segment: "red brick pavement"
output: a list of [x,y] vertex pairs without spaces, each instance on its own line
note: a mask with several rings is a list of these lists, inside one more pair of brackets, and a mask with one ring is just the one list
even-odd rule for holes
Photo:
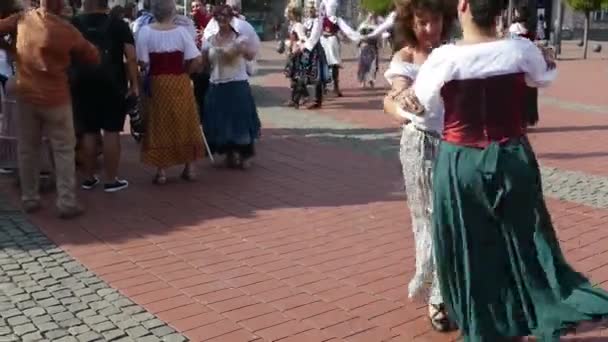
[[[440,335],[431,331],[426,319],[424,305],[410,303],[406,297],[406,285],[414,267],[412,234],[409,226],[408,211],[401,192],[401,179],[397,163],[357,154],[351,150],[286,136],[290,132],[266,129],[256,167],[246,173],[203,166],[200,182],[188,184],[175,181],[164,187],[151,186],[152,172],[139,164],[134,144],[126,144],[124,175],[133,183],[129,190],[109,195],[98,191],[82,194],[83,203],[89,208],[87,215],[74,221],[59,221],[48,210],[30,217],[51,239],[114,287],[195,341],[365,341],[452,341],[457,334]],[[549,204],[566,256],[578,268],[604,287],[608,286],[608,212],[550,199]],[[350,111],[348,118],[343,110],[328,113],[365,123],[365,117],[372,115],[378,126],[387,119],[377,111]],[[594,341],[608,340],[608,329],[583,326],[573,340],[587,335]],[[45,198],[47,207],[52,207],[51,198]]]
[[[406,297],[406,285],[414,267],[412,234],[409,227],[408,212],[400,192],[401,178],[395,164],[342,149],[269,133],[260,147],[260,157],[255,168],[245,173],[205,167],[200,182],[193,184],[173,183],[161,188],[150,184],[151,174],[143,171],[132,147],[126,154],[126,175],[134,184],[126,191],[111,195],[100,192],[82,193],[83,201],[90,209],[86,216],[74,221],[59,221],[48,211],[30,217],[52,240],[114,287],[195,341],[377,341],[451,341],[456,335],[439,335],[430,330],[423,306],[409,302]],[[608,212],[557,201],[548,201],[567,257],[597,283],[608,286]],[[591,336],[608,336],[608,330],[586,332]]]

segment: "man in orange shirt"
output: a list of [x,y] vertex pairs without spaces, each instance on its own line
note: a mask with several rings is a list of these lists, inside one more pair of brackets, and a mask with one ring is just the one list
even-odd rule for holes
[[72,58],[81,63],[96,64],[100,62],[97,48],[87,41],[77,29],[60,17],[64,6],[64,0],[40,0],[40,7],[0,20],[0,34],[17,32],[16,50],[18,106],[19,110],[19,172],[21,184],[23,206],[26,212],[34,212],[41,208],[38,182],[41,139],[43,131],[51,142],[57,177],[57,206],[61,218],[71,218],[81,215],[83,210],[77,203],[75,192],[75,136],[68,78],[68,69],[72,62]]

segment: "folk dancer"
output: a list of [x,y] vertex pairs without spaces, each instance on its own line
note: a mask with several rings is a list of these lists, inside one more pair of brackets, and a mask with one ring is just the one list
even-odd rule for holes
[[439,103],[429,108],[426,115],[422,117],[414,115],[406,111],[410,108],[406,89],[411,89],[421,65],[425,62],[434,47],[439,46],[450,35],[452,24],[456,18],[455,8],[443,0],[420,0],[399,2],[399,14],[396,18],[395,30],[398,37],[403,37],[402,48],[395,54],[385,75],[388,82],[392,85],[392,89],[384,100],[384,110],[403,125],[400,147],[400,155],[416,250],[416,264],[415,273],[409,284],[409,298],[420,299],[428,303],[429,322],[436,331],[444,332],[453,328],[448,316],[438,281],[432,235],[432,172],[443,126],[443,106]]
[[326,58],[330,69],[333,83],[333,89],[336,96],[343,97],[339,84],[339,77],[341,65],[341,45],[338,36],[340,32],[353,42],[357,43],[362,39],[361,35],[349,26],[342,18],[337,16],[338,0],[322,0],[319,10],[322,27],[322,34],[320,41],[325,53]]

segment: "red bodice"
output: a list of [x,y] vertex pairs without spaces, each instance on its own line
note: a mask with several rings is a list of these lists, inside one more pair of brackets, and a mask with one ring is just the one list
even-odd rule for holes
[[535,33],[531,31],[529,31],[525,34],[519,34],[519,36],[530,40],[533,41],[535,41]]
[[179,51],[172,51],[174,52],[149,53],[150,63],[150,76],[167,75],[179,75],[185,73],[186,71],[184,63],[184,56],[183,52]]
[[325,34],[333,35],[337,34],[339,30],[339,25],[338,27],[337,23],[333,23],[329,18],[325,17],[324,17],[322,22],[323,32]]
[[484,148],[492,142],[504,143],[510,139],[524,135],[523,127],[526,86],[523,73],[496,76],[483,79],[453,80],[444,85],[441,92],[445,108],[443,139],[448,142],[465,146]]

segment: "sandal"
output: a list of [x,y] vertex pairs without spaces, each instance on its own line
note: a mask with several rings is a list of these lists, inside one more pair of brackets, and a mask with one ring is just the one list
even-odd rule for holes
[[434,330],[440,332],[447,332],[451,330],[451,324],[447,314],[447,312],[444,304],[429,304],[429,320]]
[[159,185],[165,185],[167,182],[167,178],[165,174],[163,173],[157,173],[153,181],[154,184]]
[[241,168],[242,166],[243,159],[240,153],[236,152],[233,152],[233,158],[234,168]]
[[321,103],[317,102],[315,102],[307,106],[308,111],[309,110],[313,110],[321,108]]
[[191,169],[189,168],[185,168],[182,173],[181,176],[182,179],[186,181],[190,181],[191,182],[196,181],[196,176],[195,172]]

